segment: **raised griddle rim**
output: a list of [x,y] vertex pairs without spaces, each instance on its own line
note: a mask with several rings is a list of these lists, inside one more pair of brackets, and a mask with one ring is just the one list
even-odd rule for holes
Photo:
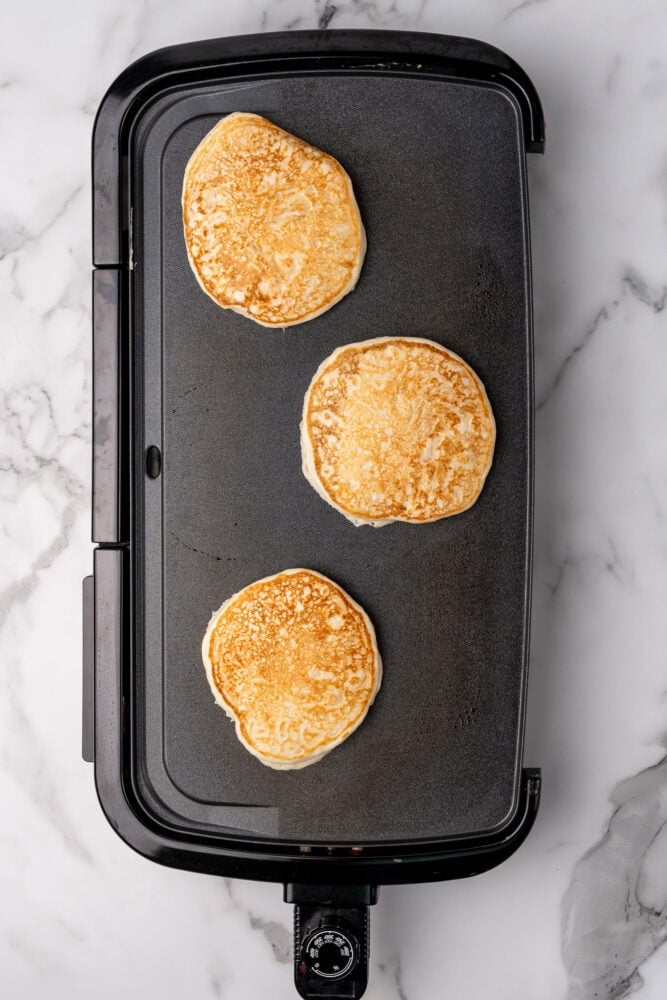
[[325,867],[329,881],[389,883],[434,880],[472,874],[495,866],[515,850],[533,824],[539,798],[540,772],[524,770],[515,810],[502,828],[487,836],[471,836],[462,841],[413,841],[407,844],[365,845],[359,855],[359,845],[309,845],[305,854],[298,844],[251,837],[209,836],[182,829],[152,814],[134,786],[133,761],[132,627],[130,490],[132,479],[128,344],[121,331],[128,329],[131,270],[131,224],[128,195],[127,140],[137,116],[150,99],[174,86],[232,75],[259,77],[266,73],[356,70],[420,73],[492,82],[511,91],[520,104],[527,150],[543,151],[544,129],[539,98],[524,72],[498,49],[467,39],[403,32],[343,31],[285,33],[200,42],[150,54],[127,69],[110,89],[100,106],[93,135],[94,305],[95,428],[103,421],[107,434],[94,436],[93,539],[104,547],[95,553],[95,613],[84,625],[95,637],[95,695],[95,773],[100,802],[113,827],[131,846],[157,861],[184,868],[252,878],[302,882],[322,880]]
[[244,75],[261,76],[278,70],[282,73],[300,69],[322,72],[332,69],[398,69],[420,73],[432,71],[454,77],[493,82],[514,94],[521,110],[527,152],[543,152],[545,138],[543,110],[535,87],[520,66],[499,49],[478,40],[426,33],[377,30],[334,30],[267,33],[209,40],[165,48],[142,57],[122,72],[109,88],[98,109],[93,131],[93,261],[95,268],[126,265],[129,258],[127,220],[122,219],[125,157],[131,113],[158,93],[196,78],[200,82],[242,71]]
[[[84,636],[94,636],[95,657],[84,661],[84,671],[94,684],[94,755],[96,789],[100,804],[111,826],[128,845],[147,858],[167,866],[210,874],[288,883],[366,885],[414,883],[466,877],[487,871],[506,860],[520,846],[534,824],[540,800],[541,778],[539,769],[523,769],[517,810],[506,828],[495,835],[444,842],[414,842],[406,844],[364,845],[360,853],[358,845],[308,845],[306,851],[288,842],[207,836],[170,826],[153,816],[136,793],[128,765],[132,752],[133,730],[131,715],[124,704],[130,672],[128,649],[128,596],[126,588],[128,553],[120,549],[98,548],[94,554],[93,600],[86,603],[90,615],[84,619]],[[84,650],[93,644],[84,642]]]

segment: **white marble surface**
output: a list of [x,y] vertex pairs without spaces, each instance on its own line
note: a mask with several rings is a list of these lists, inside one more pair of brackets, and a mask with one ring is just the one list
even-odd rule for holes
[[124,0],[26,0],[0,6],[0,304],[1,308],[0,421],[0,996],[9,1000],[108,998],[291,998],[290,915],[278,886],[223,881],[160,868],[131,853],[108,827],[96,802],[91,768],[80,761],[80,579],[90,571],[90,235],[89,138],[95,109],[107,85],[128,62],[152,48],[202,37],[296,27],[391,26],[475,36],[496,44],[516,58],[534,79],[545,105],[548,127],[547,156],[530,158],[536,312],[537,484],[533,639],[526,763],[543,767],[544,797],[536,829],[520,852],[495,872],[465,882],[385,889],[374,913],[371,1000],[611,1000],[629,995],[662,1000],[667,991],[667,803],[667,391],[667,10],[663,0],[351,0],[244,0],[128,3]]

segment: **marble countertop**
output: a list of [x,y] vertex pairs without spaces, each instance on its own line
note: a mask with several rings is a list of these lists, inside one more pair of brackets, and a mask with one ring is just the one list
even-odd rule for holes
[[663,0],[450,0],[226,0],[224,4],[66,0],[56,5],[27,0],[0,11],[0,300],[2,311],[0,382],[0,815],[0,995],[8,1000],[111,998],[291,998],[291,910],[282,902],[280,886],[228,881],[160,868],[129,851],[108,826],[97,803],[91,768],[80,760],[81,579],[90,572],[90,131],[101,94],[126,64],[151,49],[191,39],[286,28],[397,27],[479,37],[507,51],[528,71],[543,99],[548,127],[546,156],[530,156],[537,404],[535,561],[531,669],[525,762],[543,768],[543,801],[535,829],[520,851],[496,871],[466,881],[384,889],[373,916],[370,1000],[610,1000],[630,996],[661,1000],[667,991],[667,689],[667,128],[667,12]]

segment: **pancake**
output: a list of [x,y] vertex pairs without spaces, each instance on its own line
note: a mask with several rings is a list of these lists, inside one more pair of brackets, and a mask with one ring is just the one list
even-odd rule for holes
[[495,420],[483,385],[473,370],[457,355],[431,340],[407,337],[382,337],[340,347],[320,365],[305,395],[301,426],[302,472],[320,496],[357,525],[368,524],[378,527],[397,520],[420,524],[457,514],[471,507],[478,498],[492,462],[495,439]]
[[190,263],[202,289],[222,307],[232,309],[266,327],[284,327],[302,323],[325,312],[356,286],[366,250],[365,233],[349,176],[337,160],[258,115],[234,112],[221,120],[203,139],[186,165],[182,197],[184,236]]
[[341,587],[315,571],[299,568],[286,570],[253,583],[230,598],[212,615],[202,645],[202,655],[209,683],[216,701],[235,722],[237,736],[244,746],[263,763],[275,769],[297,769],[315,763],[346,739],[362,722],[380,686],[382,666],[372,623],[365,612]]

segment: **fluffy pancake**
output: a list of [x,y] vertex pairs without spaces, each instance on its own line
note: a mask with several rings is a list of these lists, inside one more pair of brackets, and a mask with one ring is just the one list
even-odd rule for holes
[[354,523],[381,526],[396,520],[420,524],[463,512],[477,500],[492,462],[495,439],[495,422],[487,395],[477,375],[459,356],[430,340],[406,337],[382,337],[340,347],[320,365],[305,395],[301,428],[303,473],[319,494]]
[[325,312],[356,286],[366,248],[365,233],[349,176],[337,160],[258,115],[234,112],[221,120],[203,139],[186,165],[182,198],[184,232],[189,261],[200,285],[221,307],[235,310],[267,327],[283,327],[301,323]]
[[225,602],[212,616],[202,644],[202,655],[210,687],[216,701],[235,722],[237,736],[247,749],[263,763],[275,769],[297,769],[316,762],[347,738],[362,722],[380,686],[382,667],[373,626],[363,609],[337,584],[311,569],[290,569],[253,583]]

